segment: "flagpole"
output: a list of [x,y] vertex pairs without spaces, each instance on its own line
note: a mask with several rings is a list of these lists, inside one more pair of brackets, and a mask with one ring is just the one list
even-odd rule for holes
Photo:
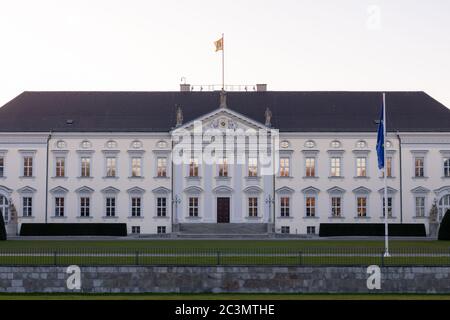
[[222,33],[222,91],[225,91],[225,76],[224,59],[224,33]]
[[386,96],[384,92],[383,95],[383,137],[384,135],[383,142],[383,147],[384,165],[384,169],[383,167],[384,173],[384,209],[385,231],[385,252],[384,256],[389,258],[389,252],[388,229],[388,197],[387,182],[387,178],[386,145],[386,133],[387,129],[386,112]]

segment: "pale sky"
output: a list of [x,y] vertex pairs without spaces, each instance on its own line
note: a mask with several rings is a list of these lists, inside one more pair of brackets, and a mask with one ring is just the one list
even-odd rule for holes
[[235,0],[191,0],[187,1],[161,0],[38,0],[0,0],[0,106],[25,90],[152,91],[178,90],[182,76],[191,84],[215,84],[221,82],[221,54],[214,52],[213,42],[225,33],[226,84],[244,84],[267,83],[269,90],[325,91],[330,90],[423,90],[450,108],[450,0]]

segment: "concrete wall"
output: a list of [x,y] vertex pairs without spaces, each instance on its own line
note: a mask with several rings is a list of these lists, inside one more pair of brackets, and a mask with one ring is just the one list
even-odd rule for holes
[[[450,267],[387,267],[381,268],[381,290],[369,290],[366,285],[369,275],[366,267],[242,267],[238,266],[218,267],[188,267],[116,266],[114,267],[81,267],[81,291],[88,293],[147,292],[246,292],[327,293],[339,292],[354,293],[381,292],[404,293],[450,293]],[[0,267],[0,292],[73,292],[67,289],[66,281],[69,276],[65,267],[37,267]]]

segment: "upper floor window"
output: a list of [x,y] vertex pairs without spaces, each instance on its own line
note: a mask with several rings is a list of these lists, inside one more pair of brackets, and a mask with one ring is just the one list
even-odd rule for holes
[[289,141],[285,140],[284,140],[280,142],[280,148],[281,148],[285,149],[289,147],[290,143],[289,145]]
[[22,205],[23,203],[22,210],[23,217],[31,217],[32,215],[32,197],[23,197],[22,200]]
[[142,147],[142,142],[138,140],[134,140],[136,141],[133,141],[131,145],[133,149],[138,149]]
[[81,197],[80,200],[80,216],[83,217],[89,217],[90,215],[90,198],[88,197]]
[[134,177],[141,177],[142,175],[142,158],[138,157],[132,157],[131,162],[132,169],[131,176]]
[[157,216],[160,217],[165,217],[167,212],[167,198],[165,197],[158,197],[157,200]]
[[65,177],[65,158],[63,157],[57,157],[56,160],[56,171],[55,173],[56,177]]
[[356,164],[357,170],[356,175],[357,173],[357,177],[366,177],[367,175],[367,158],[365,157],[357,157],[356,160]]
[[415,157],[414,161],[415,167],[415,177],[424,177],[424,157]]
[[258,174],[258,162],[256,157],[249,157],[248,160],[248,176],[251,177],[256,177]]
[[249,217],[257,217],[258,215],[258,198],[256,197],[249,197],[248,200],[248,213]]
[[280,200],[280,213],[281,217],[289,217],[290,215],[290,198],[288,197],[281,197]]
[[24,156],[23,161],[23,176],[26,177],[32,177],[33,175],[33,157],[29,156]]
[[167,158],[163,157],[158,157],[157,160],[157,176],[160,177],[166,177],[167,175]]
[[341,142],[336,140],[335,140],[333,141],[332,141],[330,145],[332,149],[333,148],[340,148],[341,146]]
[[283,177],[289,177],[290,175],[290,159],[287,157],[282,157],[284,158],[280,158],[280,176]]
[[112,149],[117,147],[117,142],[112,140],[108,140],[110,141],[107,141],[106,146],[108,149]]
[[117,161],[116,157],[107,157],[106,160],[106,176],[109,177],[116,177],[117,167]]
[[81,160],[81,177],[90,177],[91,167],[91,158],[89,157],[82,157]]
[[309,157],[305,159],[305,176],[308,177],[315,177],[316,170],[315,165],[315,158],[311,157]]
[[341,175],[341,158],[339,157],[332,157],[331,160],[331,176],[334,177],[340,177]]
[[91,142],[87,140],[85,140],[81,142],[81,148],[86,149],[91,148],[92,146]]
[[65,141],[61,140],[59,140],[56,143],[56,147],[59,149],[67,148],[65,147],[67,146]]
[[218,166],[219,176],[222,177],[228,177],[228,162],[226,158],[222,158],[218,160],[220,161],[219,162]]
[[392,146],[392,142],[388,140],[386,140],[386,146],[385,144],[386,149],[393,147]]
[[0,177],[3,177],[4,175],[4,157],[1,157],[0,155]]
[[362,149],[367,147],[367,145],[366,141],[362,140],[358,140],[360,141],[357,141],[356,146],[356,148]]
[[[443,166],[444,164],[444,177],[450,177],[450,158],[445,158],[444,161]],[[1,172],[2,171],[0,171],[0,175],[1,177]],[[0,161],[0,165],[1,166],[1,163]],[[1,167],[0,168],[0,169],[1,170]],[[0,160],[1,161],[1,158]]]
[[305,142],[304,146],[307,148],[312,148],[316,146],[314,145],[316,145],[314,141],[310,140],[309,140]]
[[192,158],[190,159],[189,168],[189,176],[192,177],[198,177],[199,173],[199,166],[198,159],[196,158]]
[[[387,156],[386,159],[386,165],[387,177],[392,177],[392,158],[391,156]],[[384,176],[384,171],[383,174]]]

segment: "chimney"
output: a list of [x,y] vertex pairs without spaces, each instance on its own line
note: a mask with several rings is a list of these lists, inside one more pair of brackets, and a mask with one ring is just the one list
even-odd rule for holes
[[180,91],[183,92],[190,92],[191,90],[191,85],[189,84],[184,83],[180,84]]
[[267,84],[256,84],[256,91],[259,92],[263,92],[267,91]]

